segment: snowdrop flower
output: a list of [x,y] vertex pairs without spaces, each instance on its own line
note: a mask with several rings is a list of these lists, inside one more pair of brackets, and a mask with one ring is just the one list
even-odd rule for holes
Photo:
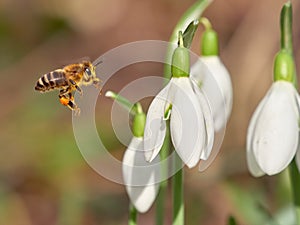
[[145,160],[143,148],[143,138],[134,136],[131,141],[124,155],[123,160],[123,165],[122,169],[123,173],[123,177],[127,193],[131,202],[137,210],[141,213],[147,212],[154,202],[158,193],[159,187],[159,183],[157,182],[160,178],[160,166],[156,166],[160,161],[160,156],[156,157],[151,163]]
[[[248,128],[247,139],[247,163],[251,174],[257,177],[265,174],[272,175],[279,173],[285,169],[292,160],[296,153],[299,143],[299,111],[300,97],[292,83],[294,76],[294,65],[291,55],[283,51],[282,51],[277,54],[274,65],[274,79],[275,81],[266,95],[259,104],[252,117]],[[299,169],[299,154],[299,149],[296,158],[297,164]]]
[[132,107],[135,112],[133,119],[132,127],[133,137],[124,154],[122,164],[122,168],[123,178],[126,190],[128,195],[131,202],[138,212],[143,213],[149,210],[155,200],[158,193],[160,176],[160,156],[156,157],[151,163],[145,160],[143,148],[143,136],[146,116],[145,115],[140,104],[141,103],[136,103],[133,107],[129,106],[132,104],[128,100],[110,91],[106,92],[106,97],[110,97],[118,101],[122,104],[127,104],[126,108],[130,110]]
[[215,131],[219,131],[224,128],[230,116],[232,108],[232,101],[233,97],[232,86],[230,76],[228,71],[218,56],[202,56],[191,68],[191,76],[201,88],[206,95],[211,105],[212,112],[213,112]]
[[208,99],[211,104],[214,120],[215,131],[218,131],[225,127],[231,113],[232,107],[232,100],[233,96],[232,85],[230,75],[228,71],[222,62],[219,56],[218,39],[218,35],[212,28],[209,20],[205,18],[201,18],[199,22],[202,22],[206,29],[202,35],[201,56],[199,60],[191,67],[191,72],[190,74],[191,78],[195,80],[207,96]]
[[172,60],[172,77],[170,81],[153,100],[148,110],[146,121],[144,137],[144,144],[146,160],[151,162],[158,154],[163,144],[166,132],[166,119],[170,118],[170,129],[172,142],[177,153],[185,164],[190,168],[196,166],[200,159],[206,160],[209,156],[212,148],[214,137],[214,133],[212,113],[208,102],[205,96],[199,88],[196,83],[189,78],[189,53],[187,49],[183,47],[183,42],[181,33],[180,32],[179,46],[175,49]]

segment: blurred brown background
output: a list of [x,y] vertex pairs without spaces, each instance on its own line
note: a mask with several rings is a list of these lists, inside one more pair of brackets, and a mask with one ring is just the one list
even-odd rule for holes
[[[42,74],[86,56],[93,60],[113,48],[125,43],[140,40],[168,40],[173,28],[183,13],[195,1],[165,0],[142,1],[134,0],[75,0],[54,1],[38,0],[0,0],[0,124],[0,225],[59,225],[126,224],[128,200],[123,186],[107,181],[92,170],[83,159],[76,145],[72,130],[71,112],[59,104],[56,92],[42,95],[34,91],[35,82]],[[186,171],[185,181],[186,197],[186,224],[196,224],[213,225],[226,224],[228,215],[234,215],[240,224],[257,224],[265,218],[254,218],[252,213],[261,210],[255,203],[245,210],[243,199],[252,203],[253,198],[258,198],[269,213],[274,214],[288,202],[288,188],[279,184],[280,176],[274,177],[252,178],[247,171],[245,156],[245,146],[246,132],[249,120],[260,99],[264,96],[272,81],[273,58],[279,47],[279,16],[284,0],[225,0],[215,0],[204,13],[211,21],[220,38],[221,57],[231,74],[234,91],[234,102],[232,115],[227,127],[225,139],[220,153],[211,167],[203,173],[198,173],[196,169]],[[125,148],[115,138],[109,122],[112,101],[101,96],[97,108],[98,120],[108,148],[118,157],[122,156]],[[103,87],[104,92],[109,89],[118,91],[132,79],[147,74],[161,74],[161,66],[148,64],[143,66],[136,66],[120,73]],[[300,2],[293,0],[294,22],[294,51],[298,72],[300,55]],[[141,224],[154,224],[155,209],[153,207],[150,212],[139,217]],[[195,37],[192,49],[198,54],[201,31],[201,27]],[[171,213],[170,209],[171,201],[169,195],[166,204],[166,224],[170,224]]]

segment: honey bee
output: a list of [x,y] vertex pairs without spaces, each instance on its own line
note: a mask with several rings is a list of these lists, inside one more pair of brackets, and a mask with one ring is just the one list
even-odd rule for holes
[[81,63],[71,64],[66,66],[61,69],[57,69],[41,76],[36,83],[35,90],[41,92],[51,91],[57,89],[59,90],[59,99],[61,104],[68,107],[69,109],[74,110],[78,114],[80,113],[80,109],[76,104],[74,100],[73,92],[78,91],[82,96],[83,92],[80,86],[85,85],[89,85],[93,84],[97,89],[99,86],[100,79],[96,77],[95,69],[97,65],[101,63],[101,61],[94,66],[90,61],[82,61]]

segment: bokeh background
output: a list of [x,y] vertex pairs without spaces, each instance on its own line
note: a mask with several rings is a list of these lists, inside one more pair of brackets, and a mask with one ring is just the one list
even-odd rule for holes
[[[56,92],[41,94],[34,91],[35,82],[42,74],[87,56],[94,60],[107,51],[122,44],[140,40],[161,40],[168,41],[173,28],[183,13],[195,1],[165,0],[75,0],[21,0],[0,0],[0,179],[0,225],[88,225],[101,224],[110,225],[127,223],[128,199],[123,186],[104,179],[91,169],[83,159],[76,145],[72,129],[71,112],[59,104]],[[246,130],[251,116],[260,99],[264,96],[272,81],[273,57],[279,49],[280,42],[279,17],[284,0],[215,0],[203,14],[210,19],[220,38],[221,57],[231,74],[234,92],[234,101],[232,115],[228,124],[224,141],[220,153],[212,165],[203,174],[194,169],[185,171],[186,224],[223,225],[231,214],[236,218],[239,224],[254,225],[266,224],[269,219],[285,213],[290,200],[288,178],[285,173],[278,176],[255,179],[247,171],[245,155]],[[116,138],[110,123],[110,113],[112,102],[101,95],[97,105],[97,123],[99,132],[107,147],[116,158],[121,158],[125,148]],[[109,89],[118,91],[130,81],[143,76],[162,74],[162,64],[146,63],[131,66],[120,71],[103,87],[103,93]],[[300,71],[300,6],[299,1],[293,0],[294,20],[294,52],[298,71]],[[155,206],[148,213],[139,216],[140,225],[154,224]],[[171,197],[167,195],[165,224],[171,224]],[[195,37],[192,48],[194,52],[199,53],[201,29],[200,27]],[[268,212],[267,217],[263,212]]]

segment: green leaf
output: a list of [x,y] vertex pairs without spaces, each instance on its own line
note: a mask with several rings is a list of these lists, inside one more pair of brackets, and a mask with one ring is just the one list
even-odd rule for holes
[[237,225],[237,223],[234,217],[232,215],[230,216],[229,216],[227,224],[230,225]]
[[[258,190],[247,191],[242,188],[239,186],[231,182],[228,182],[225,187],[224,189],[227,196],[230,199],[231,203],[235,209],[236,213],[242,217],[244,221],[247,221],[247,224],[250,225],[262,224],[266,224],[266,222],[270,220],[270,216],[269,214],[263,205],[262,193],[259,193]],[[252,194],[255,193],[255,195]]]

